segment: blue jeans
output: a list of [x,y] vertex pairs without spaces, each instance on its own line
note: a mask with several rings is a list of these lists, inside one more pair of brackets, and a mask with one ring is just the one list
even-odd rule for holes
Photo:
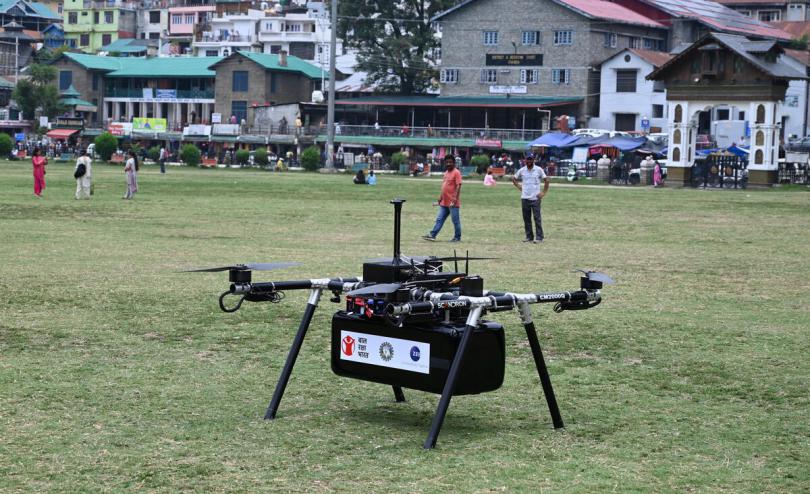
[[439,206],[439,210],[435,224],[429,235],[435,238],[442,228],[448,216],[451,216],[455,232],[453,239],[456,240],[461,240],[461,225],[459,211],[458,207]]

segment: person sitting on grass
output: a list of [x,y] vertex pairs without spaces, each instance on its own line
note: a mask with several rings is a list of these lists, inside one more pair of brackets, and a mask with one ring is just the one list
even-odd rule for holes
[[355,185],[356,184],[366,184],[366,178],[363,169],[359,169],[356,175],[353,180]]
[[489,187],[494,186],[497,184],[492,173],[492,169],[488,169],[484,179],[484,185]]
[[377,184],[377,180],[376,175],[375,175],[373,170],[369,170],[369,175],[367,178],[367,184],[372,186]]

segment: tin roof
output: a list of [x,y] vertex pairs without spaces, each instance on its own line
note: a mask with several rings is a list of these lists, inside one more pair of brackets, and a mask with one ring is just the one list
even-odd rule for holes
[[664,28],[664,25],[656,21],[616,3],[600,0],[553,0],[554,2],[592,19],[608,20],[619,23],[634,24]]
[[107,77],[215,77],[215,72],[209,68],[223,58],[219,57],[153,57],[149,58],[135,57],[117,57],[99,56],[67,52],[62,55],[89,69],[108,72]]
[[[268,70],[273,70],[295,72],[300,73],[312,79],[328,78],[328,74],[309,62],[294,56],[288,55],[286,66],[279,65],[279,55],[250,52],[240,52],[238,51],[229,56],[231,57],[244,56]],[[225,59],[221,59],[217,61],[220,61]]]
[[442,97],[418,95],[412,96],[370,96],[336,100],[335,104],[340,105],[398,106],[447,107],[534,107],[555,106],[579,103],[584,98],[572,97],[561,97],[475,96]]

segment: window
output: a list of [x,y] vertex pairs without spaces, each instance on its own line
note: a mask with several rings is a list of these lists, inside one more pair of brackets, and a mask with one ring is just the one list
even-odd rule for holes
[[767,22],[781,21],[781,10],[762,10],[758,12],[758,17],[760,21]]
[[522,45],[539,45],[541,38],[541,33],[538,31],[522,31]]
[[93,15],[94,20],[94,24],[99,24],[100,20],[100,13],[98,12],[94,12]]
[[653,91],[656,92],[665,92],[665,85],[664,81],[659,80],[653,82]]
[[111,42],[112,44],[112,35],[110,34],[103,34],[102,37],[102,46],[105,46],[110,44]]
[[638,49],[640,49],[642,45],[642,42],[640,37],[630,37],[629,42],[629,48]]
[[185,24],[192,24],[192,26],[195,22],[194,15],[193,13],[189,14],[187,14],[189,13],[185,14]]
[[570,69],[552,69],[552,84],[570,84]]
[[241,123],[242,120],[247,120],[247,101],[232,101],[232,105],[231,114],[236,117],[237,122]]
[[480,83],[484,84],[489,83],[497,83],[497,69],[482,69],[480,76]]
[[171,23],[174,24],[181,24],[182,22],[182,15],[180,14],[172,14],[171,19]]
[[158,32],[152,32],[148,34],[148,39],[153,40],[161,39],[160,38],[160,33]]
[[160,11],[150,11],[149,14],[149,23],[154,24],[159,24],[161,21]]
[[63,12],[63,5],[60,1],[57,6],[57,12],[58,14],[62,14]]
[[78,16],[77,12],[69,12],[68,15],[68,24],[77,24],[78,20]]
[[617,46],[617,34],[615,33],[604,33],[604,45],[605,47],[614,48]]
[[739,10],[738,12],[743,15],[749,17],[751,17],[751,11],[747,10]]
[[90,42],[90,35],[88,34],[81,34],[80,37],[80,46],[85,47],[85,46],[89,46]]
[[93,73],[92,76],[92,90],[98,90],[99,77],[97,73]]
[[554,45],[572,45],[573,31],[569,30],[563,31],[554,31]]
[[637,90],[637,70],[633,69],[616,70],[616,93],[635,93]]
[[538,69],[520,69],[520,83],[525,84],[537,84],[539,77],[539,73]]
[[738,74],[742,73],[744,69],[744,65],[742,57],[738,56],[739,55],[734,55],[733,58],[733,70],[734,74]]
[[271,22],[266,22],[265,25],[264,29],[267,31],[272,31],[273,29],[273,23]]
[[663,118],[664,116],[664,105],[658,104],[653,104],[652,107],[652,118]]
[[113,24],[114,22],[114,12],[110,11],[105,11],[104,13],[104,17],[105,23],[109,24]]
[[458,83],[458,77],[459,73],[458,69],[442,69],[440,73],[440,82],[447,84],[453,84]]
[[59,72],[59,90],[62,91],[67,90],[71,86],[72,82],[72,71],[63,71],[65,70]]
[[282,47],[279,45],[271,45],[270,49],[270,53],[273,54],[279,54],[281,50]]
[[219,56],[219,54],[218,50],[207,50],[206,49],[205,54],[207,57],[215,57]]
[[239,92],[248,91],[248,71],[234,71],[232,77],[232,90],[235,92]]
[[716,112],[716,120],[729,120],[730,118],[730,110],[726,108],[727,109],[717,109]]
[[498,44],[498,31],[483,31],[483,44],[487,46],[494,46]]
[[617,131],[634,132],[636,129],[636,114],[618,113],[615,116],[615,130]]
[[657,40],[649,38],[643,38],[643,48],[647,50],[655,50],[657,45]]
[[276,91],[276,83],[277,83],[275,74],[274,73],[270,73],[269,78],[270,76],[270,93],[275,93]]

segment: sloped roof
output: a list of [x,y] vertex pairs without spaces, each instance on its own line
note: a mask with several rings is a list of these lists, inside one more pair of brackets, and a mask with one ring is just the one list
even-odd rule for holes
[[92,70],[113,71],[118,70],[121,66],[121,60],[115,57],[104,57],[80,53],[66,52],[61,55],[79,64],[88,69]]
[[147,45],[139,43],[133,43],[136,41],[142,41],[129,38],[130,39],[118,39],[109,44],[102,47],[101,51],[124,53],[145,53],[147,50]]
[[76,90],[72,83],[66,90],[62,91],[60,97],[64,98],[77,97],[75,98],[80,97],[80,93]]
[[159,57],[151,58],[129,57],[108,57],[67,52],[62,55],[89,69],[108,72],[107,77],[215,77],[215,72],[209,68],[223,58],[219,57]]
[[[743,36],[715,32],[709,33],[693,44],[689,48],[674,56],[671,60],[652,72],[646,78],[650,80],[658,80],[665,71],[682,59],[688,54],[714,41],[725,47],[741,57],[749,63],[773,78],[785,80],[807,79],[806,75],[783,63],[769,62],[763,58],[756,56],[755,52],[748,51],[746,46],[751,44],[751,40]],[[774,44],[775,50],[782,52],[781,48]]]
[[806,35],[806,36],[810,37],[810,21],[782,21],[780,22],[771,22],[770,24],[779,29],[789,34],[794,40]]
[[46,5],[42,3],[36,2],[29,2],[29,4],[38,16],[42,18],[57,21],[62,21],[62,16],[54,12]]
[[717,2],[709,0],[637,0],[655,7],[677,18],[693,19],[702,23],[716,31],[739,33],[746,35],[777,39],[790,39],[790,35],[781,30],[766,23],[746,16]]
[[810,51],[805,50],[801,50],[785,49],[785,54],[790,57],[800,62],[806,66],[810,67]]
[[508,98],[504,96],[465,96],[441,97],[425,95],[400,96],[395,95],[389,96],[371,96],[336,100],[334,104],[341,105],[397,106],[446,107],[542,107],[572,104],[582,101],[582,97],[519,97],[515,96]]
[[[655,27],[665,27],[664,25],[655,20],[651,19],[623,6],[613,2],[604,0],[551,0],[556,3],[585,17],[592,19],[608,20],[617,23],[636,24]],[[454,6],[440,13],[433,17],[431,21],[436,21],[452,13],[462,9],[477,0],[464,0]]]
[[[238,52],[232,54],[228,58],[232,57],[243,56],[253,61],[266,69],[301,73],[311,79],[319,79],[323,77],[328,79],[328,73],[324,72],[319,68],[312,64],[294,56],[288,55],[286,67],[279,65],[279,55],[271,54],[248,52]],[[224,60],[218,58],[217,62]]]
[[672,59],[673,55],[664,52],[631,48],[628,50],[649,63],[655,67],[659,67],[663,65],[667,62]]

